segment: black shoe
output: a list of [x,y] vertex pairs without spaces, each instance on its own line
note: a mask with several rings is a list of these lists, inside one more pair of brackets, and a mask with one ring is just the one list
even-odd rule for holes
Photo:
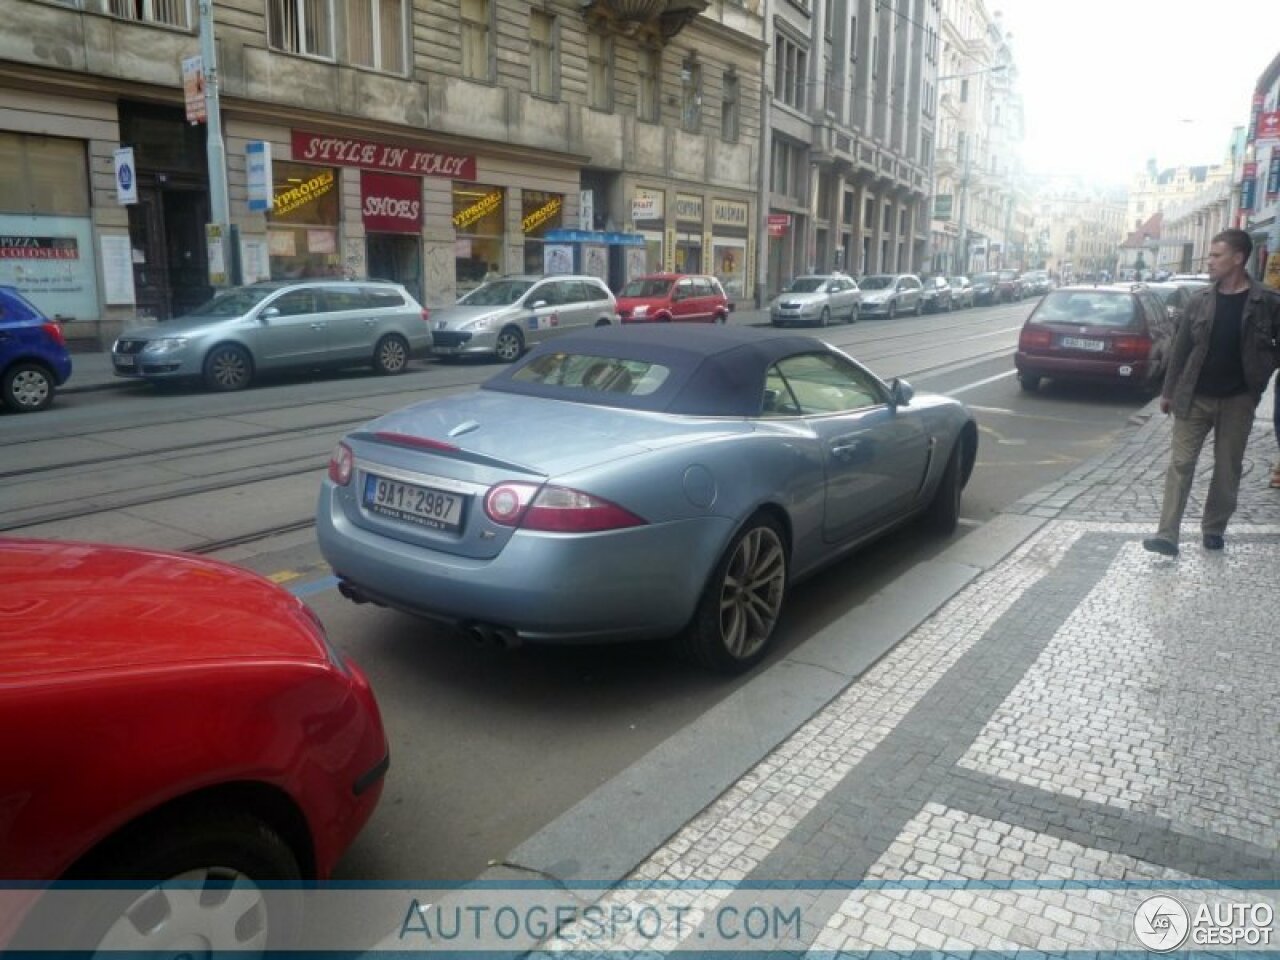
[[1142,542],[1144,549],[1148,551],[1170,557],[1178,556],[1179,550],[1178,546],[1171,541],[1162,537],[1145,538]]
[[1203,534],[1203,545],[1206,550],[1217,551],[1223,550],[1225,542],[1222,534]]

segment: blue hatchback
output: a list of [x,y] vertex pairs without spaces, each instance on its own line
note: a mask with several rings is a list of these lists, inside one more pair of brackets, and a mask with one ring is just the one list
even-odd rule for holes
[[9,409],[18,412],[29,412],[44,409],[52,402],[56,389],[68,379],[72,370],[72,363],[60,325],[47,318],[13,287],[0,285],[0,398]]

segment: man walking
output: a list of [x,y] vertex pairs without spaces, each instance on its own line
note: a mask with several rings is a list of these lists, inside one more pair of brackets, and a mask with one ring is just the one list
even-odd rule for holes
[[1244,230],[1227,229],[1214,236],[1207,259],[1211,285],[1193,296],[1174,337],[1160,401],[1161,412],[1174,414],[1171,457],[1165,483],[1163,507],[1157,536],[1143,540],[1144,549],[1167,556],[1177,556],[1181,522],[1202,446],[1210,430],[1214,435],[1214,467],[1201,522],[1204,549],[1223,550],[1225,528],[1236,507],[1244,454],[1257,405],[1276,365],[1276,339],[1280,332],[1280,297],[1249,277],[1244,268],[1252,251],[1252,240]]

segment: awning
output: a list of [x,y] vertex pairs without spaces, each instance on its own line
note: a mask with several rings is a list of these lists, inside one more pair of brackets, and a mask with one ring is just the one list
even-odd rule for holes
[[600,231],[590,231],[570,229],[554,229],[547,231],[542,238],[548,242],[563,243],[583,243],[600,245],[635,246],[645,246],[645,238],[637,234]]

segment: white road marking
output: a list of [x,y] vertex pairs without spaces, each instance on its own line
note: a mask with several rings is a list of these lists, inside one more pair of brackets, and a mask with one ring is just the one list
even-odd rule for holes
[[992,376],[948,391],[944,391],[944,395],[951,396],[955,396],[1006,378],[1016,376],[1016,370],[1010,370],[1003,373]]

